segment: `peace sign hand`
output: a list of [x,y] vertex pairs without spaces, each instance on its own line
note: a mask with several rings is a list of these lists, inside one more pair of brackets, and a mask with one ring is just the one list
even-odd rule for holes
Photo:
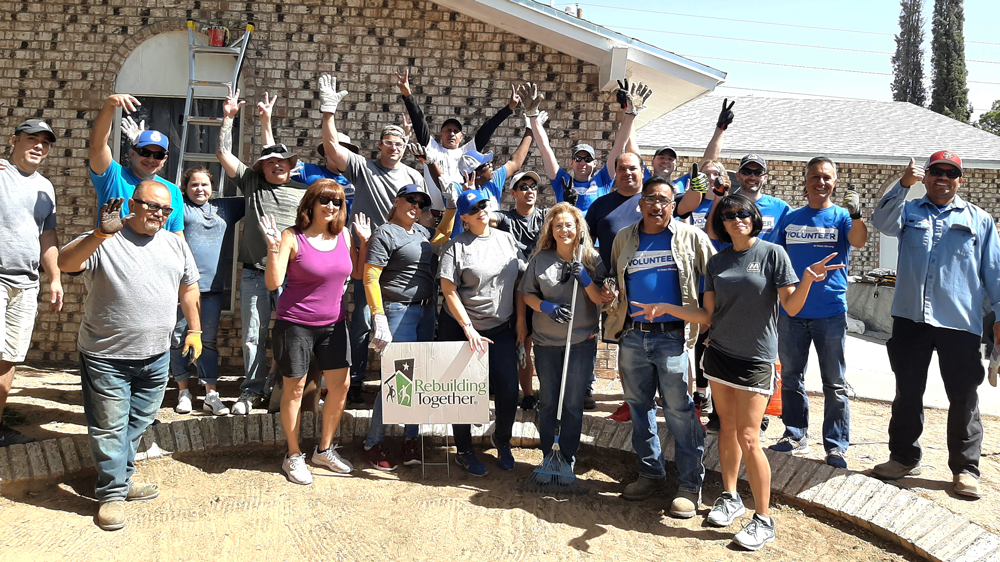
[[408,97],[411,95],[411,91],[410,86],[408,80],[409,72],[408,67],[402,76],[398,71],[394,72],[396,76],[397,80],[397,86],[400,92],[403,97]]
[[735,104],[735,100],[727,105],[728,98],[724,98],[722,106],[722,110],[719,115],[717,126],[717,128],[724,130],[734,121],[734,113],[732,112],[732,108]]
[[270,97],[268,92],[264,92],[265,96],[263,101],[257,103],[257,107],[259,119],[263,121],[268,121],[271,119],[273,107],[278,97],[277,95]]
[[822,260],[811,265],[805,269],[803,276],[803,281],[807,281],[811,282],[818,281],[823,281],[826,277],[828,271],[845,268],[847,264],[826,265],[829,261],[838,255],[835,251]]

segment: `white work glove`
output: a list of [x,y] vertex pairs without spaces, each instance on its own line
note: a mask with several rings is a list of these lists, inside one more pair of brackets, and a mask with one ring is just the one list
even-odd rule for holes
[[526,118],[539,116],[539,108],[544,97],[543,93],[538,92],[537,84],[527,83],[522,86],[521,101],[524,108],[524,114]]
[[644,83],[640,82],[631,84],[627,97],[628,108],[626,109],[625,113],[634,115],[638,115],[641,111],[645,109],[645,103],[652,94],[652,90],[647,87]]
[[383,314],[376,314],[372,316],[373,322],[373,327],[370,347],[376,350],[381,354],[384,354],[387,347],[392,341],[392,335],[388,323],[387,317]]
[[[546,123],[548,119],[548,115],[546,111],[540,111],[537,116],[537,122],[540,127]],[[524,114],[525,129],[531,129],[531,118]]]
[[348,91],[344,90],[337,92],[336,87],[337,82],[335,77],[325,74],[319,77],[319,92],[321,103],[321,111],[324,113],[335,113],[338,105],[342,99],[348,95]]
[[133,120],[131,116],[124,116],[121,121],[121,130],[134,146],[140,134],[145,130],[145,123],[142,119],[138,124]]

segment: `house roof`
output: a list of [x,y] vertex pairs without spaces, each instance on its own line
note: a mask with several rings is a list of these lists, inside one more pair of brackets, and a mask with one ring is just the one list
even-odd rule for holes
[[[907,102],[825,98],[813,99],[748,96],[728,96],[729,101],[734,101],[735,120],[725,133],[722,157],[735,158],[754,152],[768,159],[804,161],[820,154],[840,162],[905,165],[912,156],[919,162],[936,151],[946,149],[959,155],[969,168],[1000,169],[1000,137]],[[641,152],[652,152],[663,146],[672,146],[680,155],[702,155],[712,135],[724,97],[712,94],[693,101],[648,124],[637,133]]]
[[654,119],[711,91],[725,80],[726,73],[619,33],[534,0],[434,0],[439,5],[600,67],[600,87],[605,92],[617,87],[616,80],[627,76],[644,82],[656,92],[650,99],[642,118]]

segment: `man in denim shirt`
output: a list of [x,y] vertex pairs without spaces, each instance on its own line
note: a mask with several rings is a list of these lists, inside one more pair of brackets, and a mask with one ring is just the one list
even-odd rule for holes
[[[957,196],[964,174],[961,159],[949,150],[933,153],[924,168],[911,161],[899,182],[885,194],[872,215],[872,222],[881,233],[899,238],[896,293],[892,305],[893,333],[886,347],[897,382],[889,428],[890,460],[875,467],[874,476],[892,480],[920,473],[921,450],[918,440],[923,428],[923,396],[932,350],[936,349],[950,406],[947,427],[949,466],[954,475],[955,493],[979,498],[979,464],[983,434],[978,405],[977,389],[985,375],[979,352],[983,297],[987,297],[994,312],[1000,309],[1000,244],[991,215]],[[905,201],[909,187],[922,180],[928,194],[919,200]],[[993,324],[994,339],[1000,338],[1000,324]]]

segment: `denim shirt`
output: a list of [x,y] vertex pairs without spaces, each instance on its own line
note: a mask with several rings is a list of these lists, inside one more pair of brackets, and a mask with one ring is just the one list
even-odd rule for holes
[[993,219],[990,214],[956,196],[942,211],[925,196],[919,200],[905,201],[908,190],[897,183],[883,196],[872,216],[872,224],[884,234],[898,238],[897,280],[891,315],[934,326],[966,331],[978,335],[982,333],[983,300],[985,295],[992,311],[1000,311],[1000,244]]
[[183,210],[185,238],[193,255],[201,276],[199,282],[199,292],[218,292],[223,290],[227,271],[223,271],[218,276],[220,263],[226,262],[232,256],[223,255],[222,249],[227,248],[231,251],[236,224],[245,214],[244,197],[223,197],[211,199],[200,207],[185,197]]

